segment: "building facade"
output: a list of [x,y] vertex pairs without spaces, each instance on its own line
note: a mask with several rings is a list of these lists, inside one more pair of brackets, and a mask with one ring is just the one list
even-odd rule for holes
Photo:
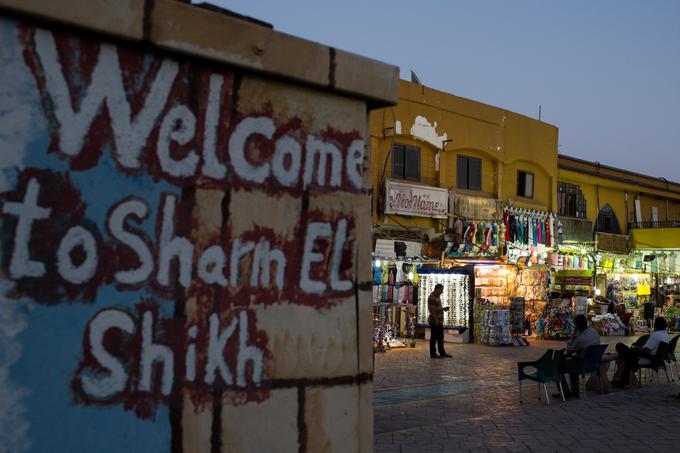
[[416,238],[421,233],[430,237],[444,232],[448,222],[425,215],[398,215],[386,205],[385,183],[392,182],[425,186],[423,190],[446,189],[451,194],[501,201],[515,207],[541,211],[555,211],[557,201],[557,150],[558,130],[555,126],[499,108],[432,89],[418,84],[401,81],[398,106],[374,111],[371,115],[371,161],[373,188],[373,220],[375,231],[385,231],[399,237],[405,231]]
[[[498,201],[502,206],[556,213],[564,225],[564,240],[579,242],[597,242],[598,234],[631,237],[627,248],[680,248],[680,230],[674,230],[680,218],[680,184],[671,181],[558,154],[558,127],[499,108],[401,80],[398,105],[373,111],[371,115],[371,178],[373,185],[372,219],[375,233],[397,238],[430,239],[444,233],[456,211],[450,197],[457,195]],[[387,190],[390,183],[418,186],[422,194],[441,189],[448,190],[446,212],[434,215],[426,210],[421,212],[390,208]],[[622,239],[606,238],[619,244]]]

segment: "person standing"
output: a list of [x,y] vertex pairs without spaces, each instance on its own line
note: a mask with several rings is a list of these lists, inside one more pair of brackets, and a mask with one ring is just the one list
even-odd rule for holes
[[651,329],[654,317],[654,304],[648,300],[644,302],[643,307],[643,312],[646,325],[648,329]]
[[[442,284],[437,284],[428,298],[428,309],[429,315],[428,320],[431,329],[430,348],[430,357],[436,359],[453,356],[446,353],[444,347],[444,333],[443,328],[444,312],[448,311],[448,307],[442,308],[441,297],[444,288]],[[437,348],[440,355],[437,355],[436,350]]]

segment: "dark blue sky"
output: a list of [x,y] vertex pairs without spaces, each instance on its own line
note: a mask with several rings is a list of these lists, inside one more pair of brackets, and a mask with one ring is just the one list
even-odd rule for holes
[[402,78],[409,78],[410,70],[415,70],[424,85],[534,117],[538,116],[538,106],[542,104],[542,119],[559,127],[561,153],[680,182],[680,0],[631,0],[471,0],[429,1],[375,0],[330,2],[306,0],[214,0],[221,6],[270,22],[279,30],[400,66]]

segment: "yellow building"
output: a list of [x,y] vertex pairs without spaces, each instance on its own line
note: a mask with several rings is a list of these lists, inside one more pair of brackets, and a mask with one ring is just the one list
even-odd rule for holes
[[[579,242],[599,243],[621,253],[635,249],[680,249],[680,230],[676,224],[680,219],[680,184],[666,180],[566,156],[557,154],[558,127],[507,110],[460,97],[406,81],[400,81],[399,104],[393,107],[371,112],[371,162],[373,189],[373,216],[374,232],[395,238],[431,239],[444,232],[453,214],[451,198],[455,196],[469,197],[474,200],[496,200],[500,205],[558,214],[564,226],[564,239]],[[388,190],[399,190],[402,184],[417,192],[423,209],[397,209],[387,207]]]
[[[430,236],[443,232],[446,225],[446,214],[433,218],[425,212],[400,215],[385,208],[385,182],[395,182],[425,186],[422,193],[428,198],[432,189],[445,188],[448,193],[501,201],[512,206],[540,211],[555,211],[557,199],[557,127],[513,112],[432,89],[418,84],[401,81],[399,103],[394,107],[374,111],[371,115],[372,180],[374,189],[373,220],[376,231],[389,231],[398,238],[405,231],[415,236],[424,233]],[[434,191],[432,197],[436,196],[440,206],[447,194]]]
[[680,220],[680,184],[649,176],[571,157],[560,155],[558,159],[558,194],[565,194],[559,197],[558,211],[562,216],[584,218],[593,223],[595,231],[627,235],[630,227],[660,227],[668,223]]

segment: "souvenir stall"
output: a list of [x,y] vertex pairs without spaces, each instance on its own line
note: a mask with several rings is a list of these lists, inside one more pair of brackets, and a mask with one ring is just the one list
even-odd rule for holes
[[413,342],[415,335],[415,303],[417,299],[418,277],[418,270],[424,262],[418,260],[408,259],[375,258],[373,264],[373,294],[374,330],[374,351],[380,352],[397,347],[405,347]]
[[573,304],[571,298],[558,298],[547,301],[545,320],[539,323],[537,333],[541,334],[545,339],[562,340],[570,338],[574,332],[573,313]]
[[530,267],[521,269],[517,275],[516,295],[524,300],[524,324],[523,329],[529,337],[537,330],[539,318],[544,320],[548,297],[548,289],[551,279],[550,271],[544,266],[540,267]]
[[417,326],[426,328],[426,339],[429,338],[428,307],[428,298],[437,284],[442,284],[444,288],[441,298],[442,306],[450,309],[444,312],[444,319],[445,341],[454,342],[467,342],[469,338],[471,294],[472,283],[469,269],[420,269],[419,274],[419,288],[417,300]]
[[[606,273],[606,299],[613,301],[617,304],[617,312],[624,322],[632,328],[633,332],[646,332],[651,330],[645,319],[645,304],[648,304],[648,311],[651,310],[651,317],[647,316],[650,320],[661,313],[661,309],[656,308],[650,300],[653,289],[655,292],[655,278],[653,274],[638,272],[631,270],[613,270],[610,272]],[[620,312],[625,310],[623,317]]]
[[503,265],[485,265],[479,264],[474,267],[475,300],[473,312],[474,334],[473,334],[475,342],[496,345],[511,343],[510,309],[511,303],[510,296],[515,293],[517,269],[513,266]]
[[661,291],[665,302],[663,303],[667,306],[680,306],[680,275],[666,275],[661,277],[660,281],[661,285]]

